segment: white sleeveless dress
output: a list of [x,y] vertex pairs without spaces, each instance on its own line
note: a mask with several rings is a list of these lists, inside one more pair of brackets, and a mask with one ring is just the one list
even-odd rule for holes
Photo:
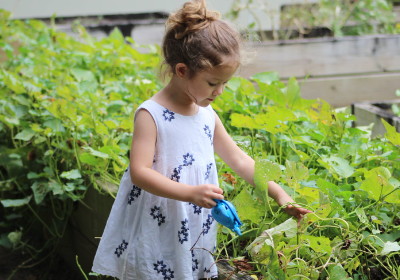
[[[216,240],[217,222],[212,218],[210,209],[203,208],[188,202],[183,202],[154,195],[132,184],[128,168],[121,180],[118,193],[110,214],[95,257],[92,270],[97,273],[130,280],[169,280],[173,279],[184,280],[217,277],[217,268],[212,254],[215,250]],[[192,116],[185,116],[173,112],[151,100],[147,100],[137,110],[144,109],[148,111],[154,119],[157,129],[157,137],[153,169],[159,172],[172,180],[192,185],[197,185],[207,183],[218,185],[218,179],[214,155],[213,142],[215,123],[215,116],[212,107],[199,107],[198,112]]]

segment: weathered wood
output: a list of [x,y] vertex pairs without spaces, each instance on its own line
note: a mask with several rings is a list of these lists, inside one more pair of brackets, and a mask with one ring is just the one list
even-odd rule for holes
[[279,73],[282,78],[295,77],[299,77],[303,78],[308,76],[312,77],[379,72],[396,71],[400,71],[400,35],[373,35],[369,36],[356,36],[336,38],[322,38],[295,40],[264,42],[247,44],[247,48],[254,58],[240,69],[239,74],[245,78],[260,72],[271,71],[275,71]]
[[372,136],[382,136],[386,133],[386,129],[382,123],[381,119],[383,119],[395,127],[398,132],[400,132],[400,117],[395,115],[391,112],[381,107],[385,106],[389,108],[393,104],[400,104],[400,99],[395,99],[397,100],[380,101],[379,104],[368,102],[364,102],[352,104],[352,114],[356,115],[356,120],[354,123],[355,126],[366,126],[374,123],[372,131]]
[[400,72],[393,73],[382,73],[366,75],[352,75],[346,76],[317,78],[301,79],[298,80],[301,87],[301,93],[303,98],[310,99],[320,98],[328,102],[335,107],[349,106],[354,103],[366,101],[372,102],[386,100],[392,100],[398,98],[395,94],[395,90],[400,89]]
[[219,275],[218,279],[221,280],[253,280],[255,279],[248,275],[243,272],[239,272],[226,261],[221,260],[217,262],[217,263]]

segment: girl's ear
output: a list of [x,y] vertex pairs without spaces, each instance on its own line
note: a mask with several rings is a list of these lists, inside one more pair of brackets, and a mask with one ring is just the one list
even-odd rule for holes
[[187,66],[185,65],[187,64],[181,63],[177,63],[175,67],[175,71],[176,75],[180,78],[184,78],[188,76],[188,72],[189,70]]

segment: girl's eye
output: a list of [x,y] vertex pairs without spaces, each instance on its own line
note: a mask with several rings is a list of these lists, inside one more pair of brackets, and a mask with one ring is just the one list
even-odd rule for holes
[[213,87],[217,85],[218,84],[216,84],[209,82],[208,81],[209,86],[212,86]]

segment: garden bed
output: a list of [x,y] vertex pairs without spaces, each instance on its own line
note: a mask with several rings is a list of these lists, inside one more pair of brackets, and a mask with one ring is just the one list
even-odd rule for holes
[[383,119],[396,128],[397,132],[400,132],[400,117],[394,114],[391,109],[393,104],[400,104],[400,99],[393,100],[377,102],[362,102],[356,103],[351,106],[352,110],[352,114],[356,116],[355,126],[365,126],[374,123],[372,131],[372,136],[382,136],[386,133],[386,129],[381,120]]
[[255,59],[241,68],[239,74],[245,77],[249,77],[259,72],[274,71],[280,75],[281,79],[286,80],[291,77],[296,77],[301,84],[303,97],[309,99],[322,98],[335,107],[349,106],[353,103],[367,101],[391,100],[397,98],[393,93],[399,87],[400,75],[400,35],[367,35],[369,36],[330,37],[264,42],[248,44],[249,51],[255,52]]

